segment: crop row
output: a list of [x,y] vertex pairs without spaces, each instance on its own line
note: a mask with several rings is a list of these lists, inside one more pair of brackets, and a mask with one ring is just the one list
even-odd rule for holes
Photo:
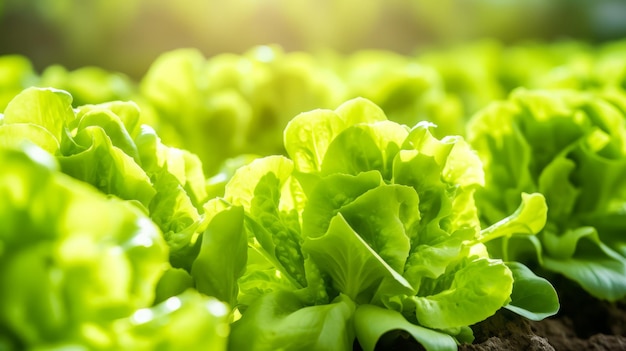
[[615,302],[626,297],[626,116],[626,47],[620,42],[591,47],[581,43],[531,44],[506,47],[492,41],[445,50],[433,50],[410,56],[371,51],[349,55],[288,53],[271,46],[257,47],[242,55],[224,54],[206,59],[197,50],[176,50],[158,58],[139,82],[92,66],[72,71],[54,65],[37,74],[26,57],[0,56],[0,325],[0,349],[14,350],[179,350],[276,350],[349,350],[357,346],[367,351],[390,344],[408,334],[429,350],[455,350],[459,344],[473,342],[471,326],[505,308],[535,321],[558,313],[558,295],[549,281],[558,273],[576,282],[594,297]]

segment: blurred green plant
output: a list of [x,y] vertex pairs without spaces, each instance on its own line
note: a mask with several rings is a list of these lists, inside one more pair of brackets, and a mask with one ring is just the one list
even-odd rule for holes
[[169,142],[197,153],[203,161],[207,174],[214,174],[224,160],[242,154],[270,155],[285,153],[281,143],[282,131],[291,118],[301,112],[316,108],[334,108],[344,99],[361,96],[368,98],[382,107],[392,120],[411,125],[421,120],[429,120],[441,125],[441,134],[462,134],[463,108],[458,99],[444,91],[436,71],[405,56],[384,52],[369,51],[347,56],[327,52],[322,54],[286,53],[278,46],[259,46],[242,55],[225,54],[206,59],[196,50],[179,50],[164,54],[153,64],[141,83],[141,93],[148,105],[144,108],[150,121],[155,121],[161,135]]
[[202,158],[207,174],[213,174],[225,159],[246,153],[265,155],[283,152],[281,142],[283,128],[293,116],[304,110],[335,106],[344,95],[340,81],[332,72],[316,65],[313,56],[301,53],[285,53],[278,47],[261,46],[253,49],[243,55],[226,54],[218,55],[207,60],[200,52],[192,49],[169,52],[157,59],[141,82],[141,93],[149,105],[148,113],[154,110],[160,128],[170,127],[174,132],[163,131],[164,137],[172,136],[169,142],[193,151]]
[[127,349],[138,350],[173,349],[183,346],[191,350],[225,350],[228,333],[228,307],[216,300],[189,290],[152,307],[157,281],[168,266],[167,247],[158,228],[134,204],[105,196],[90,186],[63,174],[53,156],[31,143],[16,143],[7,145],[3,139],[0,148],[0,194],[3,200],[0,206],[0,350],[112,350]]
[[71,95],[64,91],[47,88],[28,88],[15,97],[8,105],[0,122],[0,145],[16,145],[25,140],[34,143],[56,157],[63,172],[91,185],[105,193],[131,201],[144,210],[159,227],[170,247],[169,254],[173,266],[189,269],[199,249],[196,236],[202,231],[201,224],[202,203],[206,200],[205,178],[200,160],[193,153],[164,145],[151,127],[139,125],[140,113],[136,103],[119,101],[93,105],[85,105],[73,108]]
[[8,103],[20,92],[24,89],[35,84],[38,79],[38,77],[29,59],[20,55],[7,55],[3,56],[0,56],[0,112],[4,111]]

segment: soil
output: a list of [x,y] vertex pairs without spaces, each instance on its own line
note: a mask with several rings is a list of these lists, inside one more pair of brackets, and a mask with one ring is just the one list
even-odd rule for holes
[[559,294],[561,309],[557,315],[538,322],[528,320],[504,309],[486,320],[472,327],[475,335],[475,342],[470,345],[461,345],[458,349],[463,351],[522,350],[542,351],[547,350],[565,351],[608,350],[626,350],[626,302],[611,303],[593,298],[576,285],[564,279],[550,279]]

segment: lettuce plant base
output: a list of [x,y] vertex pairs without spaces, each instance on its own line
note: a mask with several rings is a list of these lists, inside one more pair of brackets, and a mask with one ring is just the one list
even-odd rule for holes
[[[501,309],[493,316],[473,326],[475,337],[474,343],[461,345],[458,351],[592,351],[605,351],[626,350],[626,302],[612,303],[595,299],[573,283],[564,279],[556,278],[552,280],[559,293],[561,301],[561,310],[557,315],[538,322],[530,321],[505,309]],[[413,339],[398,337],[391,343],[384,346],[378,344],[377,350],[409,350],[413,351],[424,350],[422,346],[416,343]],[[356,342],[354,350],[361,350]]]
[[554,350],[558,351],[601,350],[626,350],[626,303],[610,303],[598,300],[590,296],[577,286],[566,280],[557,278],[552,281],[560,296],[561,310],[557,315],[539,322],[529,321],[507,310],[502,309],[495,315],[472,327],[476,338],[473,345],[462,345],[459,350],[474,350],[478,351],[497,350]]

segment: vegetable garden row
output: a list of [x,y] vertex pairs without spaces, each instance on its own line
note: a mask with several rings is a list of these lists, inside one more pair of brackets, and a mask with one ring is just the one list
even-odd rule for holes
[[70,70],[54,65],[37,74],[25,56],[0,56],[0,350],[370,350],[390,348],[400,338],[411,337],[427,350],[453,350],[474,340],[472,326],[505,309],[535,322],[554,315],[559,311],[559,294],[550,281],[564,276],[596,299],[617,302],[626,296],[626,41],[593,46],[577,42],[504,46],[491,40],[451,49],[433,49],[411,56],[367,50],[353,54],[285,52],[278,46],[259,46],[242,55],[224,54],[208,58],[190,48],[161,55],[139,81],[94,67]]

